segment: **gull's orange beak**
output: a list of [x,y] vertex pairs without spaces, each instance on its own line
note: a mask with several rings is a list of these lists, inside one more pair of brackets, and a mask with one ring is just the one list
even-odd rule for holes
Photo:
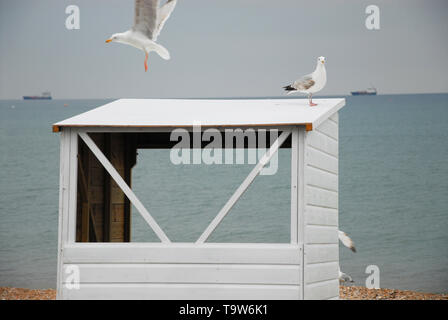
[[112,41],[112,39],[108,39],[104,42],[108,43]]

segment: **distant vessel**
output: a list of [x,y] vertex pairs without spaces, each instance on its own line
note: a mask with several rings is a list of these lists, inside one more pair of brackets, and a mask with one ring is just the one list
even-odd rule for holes
[[51,93],[49,92],[43,92],[41,96],[23,96],[23,99],[26,100],[51,100],[52,98]]
[[368,88],[365,90],[357,91],[353,91],[350,93],[354,96],[363,95],[377,95],[377,89],[374,87],[370,87],[372,88]]

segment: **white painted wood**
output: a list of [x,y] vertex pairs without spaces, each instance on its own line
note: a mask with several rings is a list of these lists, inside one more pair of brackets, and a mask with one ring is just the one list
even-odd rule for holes
[[290,125],[302,125],[310,122],[314,128],[345,105],[345,99],[337,99],[317,99],[318,107],[310,109],[307,99],[263,99],[227,100],[201,100],[161,99],[121,99],[55,124],[59,126],[108,127],[120,126],[125,127],[191,127],[194,123],[199,122],[204,126],[235,126]]
[[270,160],[275,154],[290,134],[291,132],[287,131],[283,131],[276,141],[272,144],[270,148],[263,156],[258,163],[238,188],[205,230],[195,243],[199,244],[204,243],[239,199],[244,193],[258,175],[265,165],[269,163]]
[[304,247],[304,283],[303,287],[305,299],[333,299],[339,296],[338,266],[339,262],[338,229],[338,139],[339,138],[337,116],[332,115],[333,120],[327,119],[323,121],[313,131],[306,133],[305,152],[305,200],[306,204],[305,208]]
[[306,210],[307,214],[305,216],[305,223],[307,226],[314,225],[335,226],[336,228],[338,225],[338,209],[333,209],[314,206],[306,206]]
[[307,164],[309,166],[332,173],[338,175],[338,160],[337,158],[327,154],[312,147],[308,146],[306,149],[306,154],[308,159]]
[[62,260],[65,265],[78,265],[80,273],[80,290],[68,290],[65,286],[61,286],[61,297],[65,299],[224,299],[299,299],[302,295],[300,272],[303,258],[302,245],[280,244],[211,244],[173,243],[169,244],[157,243],[76,243],[66,246]]
[[78,161],[77,157],[78,153],[78,137],[77,132],[73,129],[71,129],[69,138],[70,142],[69,153],[69,169],[70,167],[69,176],[68,199],[69,212],[68,215],[68,242],[75,242],[76,238],[76,222],[77,200],[77,179]]
[[303,232],[305,224],[304,225],[305,215],[305,187],[306,183],[305,160],[306,155],[305,152],[305,128],[299,128],[298,153],[298,194],[297,198],[298,204],[298,228],[300,231],[298,235],[298,239],[299,243],[304,243],[304,232]]
[[68,290],[64,288],[63,299],[136,299],[140,300],[144,299],[165,300],[171,299],[174,300],[274,300],[290,300],[299,298],[299,287],[294,285],[246,285],[224,284],[82,284],[79,290]]
[[334,297],[339,295],[339,279],[333,279],[331,280],[314,283],[307,285],[305,292],[305,299],[309,300],[324,299],[334,298]]
[[[298,193],[297,197],[298,207],[298,240],[302,247],[302,252],[304,252],[304,246],[305,206],[305,191],[306,178],[305,165],[306,161],[305,146],[305,137],[306,133],[304,128],[299,128],[298,151]],[[304,265],[302,262],[300,273],[300,299],[304,299],[304,285],[303,287],[304,279]]]
[[68,212],[68,192],[69,162],[69,133],[70,129],[66,129],[61,133],[60,142],[60,162],[59,195],[59,203],[58,226],[58,233],[57,272],[57,298],[61,298],[59,296],[61,292],[62,280],[62,250],[63,246],[66,242],[64,237],[66,232],[65,223],[68,219],[67,220]]
[[205,283],[236,284],[274,284],[299,285],[299,265],[275,265],[233,264],[164,264],[78,264],[80,275],[80,281],[82,284],[89,283]]
[[305,271],[306,276],[305,283],[310,284],[330,280],[335,280],[338,276],[339,265],[338,262],[330,262],[328,263],[310,264],[306,266],[306,273]]
[[339,123],[339,113],[337,112],[333,114],[328,118],[332,121],[336,123]]
[[173,243],[165,245],[161,244],[141,243],[77,243],[66,246],[63,252],[63,263],[69,264],[88,263],[182,263],[186,264],[195,263],[206,263],[217,264],[221,263],[260,264],[273,264],[298,265],[302,263],[302,249],[300,245],[281,244],[283,245],[265,244],[250,245],[246,244],[226,244],[212,245],[207,243],[202,245]]
[[140,201],[121,176],[109,161],[104,155],[87,133],[83,132],[79,132],[79,135],[97,158],[131,202],[136,208],[148,224],[163,243],[168,243],[171,241],[169,239],[154,219],[149,213]]
[[307,185],[317,187],[319,187],[336,192],[338,192],[338,176],[334,174],[327,171],[324,171],[316,167],[308,166],[307,171]]
[[307,140],[307,144],[313,147],[314,148],[326,153],[335,157],[338,157],[338,144],[337,140],[335,140],[316,130],[308,133]]
[[336,226],[311,225],[307,225],[305,232],[305,244],[338,244],[338,235],[337,230],[338,230]]
[[[189,132],[193,132],[193,127],[175,127],[171,126],[167,127],[123,127],[119,126],[115,127],[109,126],[102,127],[80,126],[76,126],[76,130],[77,129],[82,132],[95,133],[117,132],[118,133],[155,133],[166,132],[170,133],[177,128],[181,128]],[[284,125],[274,126],[272,125],[264,126],[256,126],[256,130],[267,130],[278,129],[278,131],[283,131],[288,130],[290,131],[297,126]],[[235,126],[222,126],[220,127],[213,127],[213,129],[223,132],[227,129],[235,128]],[[239,126],[236,128],[244,130],[249,129],[254,129],[254,126],[243,125],[245,126]],[[204,131],[210,127],[205,127],[201,129]]]
[[330,121],[324,121],[320,126],[316,128],[316,131],[320,132],[333,139],[337,141],[338,139],[338,125],[336,122]]
[[294,128],[291,133],[291,208],[290,242],[293,244],[298,242],[298,217],[299,213],[298,204],[298,166],[299,134],[299,128]]
[[307,185],[305,188],[306,200],[307,205],[311,205],[337,209],[338,207],[338,193],[333,191],[329,191],[325,189],[318,187],[311,186]]
[[305,266],[316,263],[321,263],[338,261],[339,255],[339,249],[338,244],[309,244],[305,246]]

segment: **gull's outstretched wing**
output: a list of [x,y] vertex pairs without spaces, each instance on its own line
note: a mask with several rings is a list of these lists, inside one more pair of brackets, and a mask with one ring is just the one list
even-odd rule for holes
[[156,31],[157,26],[158,14],[159,0],[135,0],[135,13],[133,30],[138,31],[142,33],[150,39],[152,40]]
[[338,235],[339,239],[343,244],[354,252],[356,252],[356,247],[355,249],[354,243],[352,240],[345,232],[338,230]]
[[175,7],[177,3],[177,0],[168,0],[158,11],[158,17],[157,22],[156,29],[153,35],[153,40],[156,41],[158,36],[160,33],[166,21],[167,21]]

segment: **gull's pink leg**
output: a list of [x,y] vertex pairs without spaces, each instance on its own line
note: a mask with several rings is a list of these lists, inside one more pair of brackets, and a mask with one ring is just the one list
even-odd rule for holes
[[145,53],[145,62],[144,60],[145,72],[148,70],[147,60],[148,62],[148,53]]
[[309,105],[312,106],[317,106],[317,104],[313,103],[312,100],[312,94],[310,94],[309,101]]

